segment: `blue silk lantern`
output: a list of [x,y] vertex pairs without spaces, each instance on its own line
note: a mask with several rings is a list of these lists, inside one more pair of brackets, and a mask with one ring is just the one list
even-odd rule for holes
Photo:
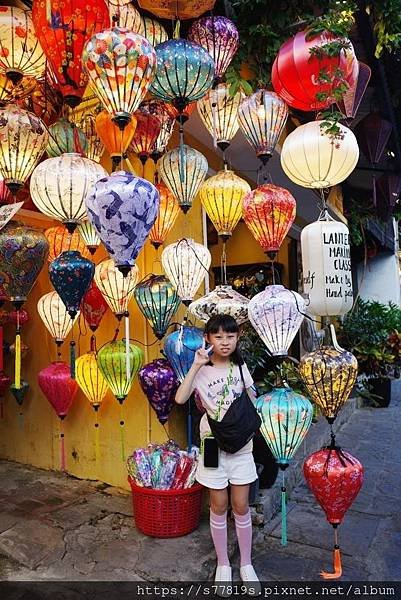
[[151,274],[135,286],[134,296],[141,311],[148,321],[156,337],[160,340],[164,337],[171,320],[181,302],[176,290],[166,276]]
[[125,171],[119,171],[98,180],[85,200],[89,219],[97,231],[99,236],[119,270],[126,276],[130,271],[157,217],[159,206],[159,193],[155,186],[146,180]]
[[285,471],[308,431],[312,421],[313,413],[313,406],[307,398],[288,387],[279,387],[258,398],[255,405],[262,421],[260,430],[266,442],[274,456],[283,474],[283,478],[281,490],[282,494],[282,545],[287,545],[286,507]]
[[85,134],[78,126],[70,122],[66,119],[63,118],[58,120],[48,128],[49,134],[49,140],[46,147],[46,151],[49,157],[54,157],[59,156],[64,153],[77,153],[85,155],[88,142]]

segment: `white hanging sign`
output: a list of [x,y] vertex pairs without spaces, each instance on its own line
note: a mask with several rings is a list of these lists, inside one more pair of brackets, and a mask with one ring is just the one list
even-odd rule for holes
[[23,202],[17,202],[19,203],[8,204],[0,207],[0,230],[8,223],[19,210],[23,206]]

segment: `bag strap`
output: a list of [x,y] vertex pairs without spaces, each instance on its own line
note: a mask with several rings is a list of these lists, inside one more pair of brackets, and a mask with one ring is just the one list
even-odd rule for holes
[[238,364],[241,378],[244,388],[245,390],[246,388],[243,372],[242,367],[242,365],[241,364]]

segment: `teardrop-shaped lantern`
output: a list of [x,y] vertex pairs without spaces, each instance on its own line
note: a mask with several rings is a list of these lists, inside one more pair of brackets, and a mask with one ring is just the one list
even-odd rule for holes
[[57,345],[60,346],[64,341],[73,326],[79,315],[79,311],[73,320],[71,318],[68,313],[65,305],[56,291],[53,291],[46,294],[39,299],[37,306],[39,316]]
[[47,367],[41,370],[38,374],[38,383],[43,393],[49,402],[53,407],[58,417],[63,420],[67,416],[75,397],[78,387],[77,382],[71,378],[69,365],[62,361],[57,361],[52,363]]
[[133,116],[130,121],[125,127],[122,132],[113,120],[113,116],[105,110],[103,110],[96,116],[95,125],[97,134],[107,150],[112,160],[113,170],[116,170],[119,166],[132,140],[137,125],[136,118]]
[[349,119],[354,119],[357,113],[365,93],[371,77],[371,70],[369,66],[359,61],[359,71],[357,80],[351,84],[345,92],[341,99],[337,100],[336,104],[341,112]]
[[173,193],[169,190],[165,184],[161,182],[155,185],[159,193],[160,198],[159,211],[157,217],[149,235],[149,238],[152,244],[156,249],[164,243],[176,220],[180,211],[180,208],[177,200]]
[[77,231],[84,243],[90,254],[94,255],[98,247],[102,243],[93,225],[90,221],[86,220],[81,222],[78,226]]
[[163,250],[161,258],[163,267],[170,281],[177,290],[182,302],[187,306],[191,303],[197,291],[208,272],[211,261],[211,255],[207,247],[198,243],[191,239],[182,238],[181,240],[169,245]]
[[333,140],[331,136],[323,133],[321,126],[322,121],[314,121],[299,126],[287,136],[282,147],[280,158],[282,168],[291,181],[303,187],[310,188],[324,188],[331,187],[345,180],[355,168],[359,157],[359,147],[354,134],[350,129],[339,123],[340,132],[337,140]]
[[137,154],[143,164],[144,164],[151,153],[160,132],[161,123],[157,115],[150,113],[146,103],[143,103],[135,113],[137,124],[130,148],[133,152]]
[[227,149],[232,139],[239,129],[238,110],[243,96],[242,92],[238,92],[232,97],[229,92],[229,84],[225,83],[221,83],[208,91],[206,95],[197,102],[197,109],[200,117],[207,130],[213,138],[216,145],[223,151]]
[[200,189],[200,197],[202,205],[217,231],[219,236],[225,239],[231,236],[242,215],[242,205],[244,197],[251,191],[250,185],[243,179],[238,176],[232,171],[226,169],[207,179],[202,185]]
[[299,371],[311,398],[321,409],[329,423],[333,423],[338,413],[348,399],[356,380],[358,372],[358,362],[354,355],[345,350],[338,350],[330,346],[325,346],[315,351],[302,356],[300,363]]
[[82,56],[83,66],[88,75],[94,90],[105,109],[110,113],[117,124],[122,130],[130,122],[131,116],[137,109],[144,98],[155,73],[156,67],[156,52],[146,38],[138,34],[122,28],[115,28],[103,31],[93,36],[85,45]]
[[248,307],[248,312],[249,320],[264,343],[273,356],[287,356],[289,348],[295,336],[299,329],[304,317],[305,305],[303,298],[297,293],[289,290],[281,285],[270,285],[263,291],[255,295],[250,301]]
[[81,307],[82,313],[86,322],[90,328],[92,332],[96,331],[104,315],[107,311],[108,305],[102,294],[94,281],[92,281],[89,288],[82,299]]
[[87,141],[86,150],[86,157],[98,163],[103,155],[105,147],[98,134],[96,130],[95,119],[94,115],[90,114],[85,114],[79,122],[79,126],[85,136]]
[[167,32],[163,26],[156,20],[148,17],[142,16],[142,30],[141,34],[148,40],[153,47],[155,47],[160,44],[168,40],[168,36]]
[[0,71],[5,74],[15,85],[25,76],[39,77],[43,75],[46,64],[46,58],[34,30],[33,24],[30,11],[15,7],[2,5],[0,15]]
[[44,232],[49,244],[49,248],[48,261],[51,262],[64,251],[71,250],[75,250],[81,253],[85,258],[89,258],[89,253],[86,248],[85,244],[77,231],[70,234],[66,228],[60,225],[60,226],[51,227]]
[[83,258],[79,252],[75,251],[65,251],[56,258],[49,266],[49,276],[52,284],[64,303],[71,318],[74,319],[79,310],[82,299],[89,287],[94,275],[95,265],[90,260]]
[[376,112],[372,112],[363,117],[358,123],[355,129],[356,138],[363,153],[372,165],[377,165],[380,161],[387,146],[392,130],[392,126],[391,122],[383,118]]
[[169,362],[164,359],[157,359],[143,366],[138,373],[139,381],[142,389],[155,412],[160,423],[165,424],[168,420],[171,411],[175,403],[175,396],[178,386],[178,381],[174,371]]
[[67,0],[61,3],[57,0],[48,0],[33,2],[32,17],[36,34],[51,66],[58,85],[64,97],[66,103],[73,108],[79,104],[88,82],[83,69],[82,53],[85,44],[90,37],[108,27],[110,23],[108,8],[103,0],[92,3],[85,0]]
[[203,331],[198,328],[190,326],[181,326],[179,330],[173,332],[165,338],[164,351],[178,378],[181,384],[193,363],[196,351],[201,347],[204,340]]
[[99,351],[97,355],[97,364],[103,376],[116,399],[122,404],[129,392],[134,378],[141,367],[143,363],[143,353],[140,348],[131,343],[129,345],[129,373],[127,373],[127,365],[126,346],[125,341],[118,340],[106,343]]
[[48,128],[49,134],[49,140],[46,147],[46,151],[49,157],[54,157],[59,156],[64,153],[76,153],[84,155],[86,154],[87,142],[85,135],[78,126],[70,122],[66,119],[63,118],[58,120]]
[[280,247],[285,237],[288,233],[296,215],[296,203],[295,199],[287,189],[271,184],[265,184],[258,187],[245,196],[243,200],[243,216],[246,224],[263,249],[271,259],[275,258]]
[[159,194],[156,188],[148,181],[125,171],[118,171],[98,181],[94,186],[85,201],[87,207],[89,220],[93,223],[102,241],[116,265],[123,274],[128,274],[144,244],[157,215],[159,206]]
[[127,276],[124,277],[120,270],[116,266],[112,258],[101,262],[96,266],[94,279],[96,284],[113,313],[120,319],[128,309],[128,304],[134,293],[135,286],[137,282],[139,273],[137,265],[135,265],[131,268]]
[[108,175],[105,169],[100,165],[78,154],[70,153],[46,160],[39,164],[33,172],[30,182],[30,191],[33,202],[41,212],[64,223],[69,231],[74,231],[78,223],[86,218],[86,208],[84,200],[91,188],[98,180]]
[[172,20],[181,19],[193,19],[203,14],[204,12],[212,10],[215,4],[216,0],[138,0],[139,7],[154,14],[159,18]]
[[148,101],[145,103],[147,110],[153,115],[158,117],[160,124],[160,130],[151,150],[151,156],[156,162],[166,150],[169,141],[173,133],[175,121],[175,117],[171,114],[171,110],[168,109],[165,103],[159,100],[154,99]]
[[288,106],[276,93],[268,91],[264,89],[261,89],[250,96],[242,100],[238,110],[238,117],[239,125],[246,139],[254,149],[258,158],[265,164],[273,154],[276,145],[284,129],[289,113]]
[[207,16],[199,19],[192,24],[188,34],[188,39],[198,44],[207,50],[214,62],[215,74],[216,80],[220,80],[226,71],[234,56],[239,46],[239,36],[238,31],[234,23],[226,17],[222,16]]
[[248,306],[250,300],[233,289],[231,285],[221,285],[216,287],[213,291],[198,299],[191,303],[188,308],[191,313],[199,320],[206,322],[214,315],[219,314],[230,315],[236,320],[238,324],[242,324],[248,320]]
[[175,289],[169,280],[163,275],[155,275],[151,274],[137,284],[134,292],[134,296],[141,311],[148,321],[156,337],[161,340],[164,337],[172,318],[177,310],[180,303],[180,299]]
[[208,170],[208,164],[206,159],[203,154],[185,144],[182,146],[169,151],[160,158],[157,164],[158,171],[166,185],[178,200],[180,206],[185,214],[189,210],[202,182],[205,178]]
[[80,388],[95,410],[97,410],[102,402],[108,390],[108,384],[106,380],[103,376],[98,366],[96,354],[93,352],[89,352],[78,357],[76,361],[76,381]]
[[42,121],[32,113],[22,109],[15,105],[9,105],[0,109],[0,138],[1,142],[0,163],[0,174],[9,189],[14,194],[21,189],[44,152],[48,139],[48,133],[46,127]]

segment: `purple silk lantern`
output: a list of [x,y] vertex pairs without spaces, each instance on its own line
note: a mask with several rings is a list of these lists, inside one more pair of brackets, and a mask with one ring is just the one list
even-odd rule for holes
[[69,314],[72,319],[76,316],[80,308],[81,301],[89,287],[94,275],[95,266],[93,262],[85,258],[77,251],[65,251],[49,264],[49,274],[51,282],[65,305]]
[[140,384],[143,391],[147,397],[150,404],[155,411],[158,419],[161,424],[165,424],[174,405],[175,394],[179,384],[178,380],[172,367],[168,361],[164,359],[157,359],[141,368],[138,375]]

